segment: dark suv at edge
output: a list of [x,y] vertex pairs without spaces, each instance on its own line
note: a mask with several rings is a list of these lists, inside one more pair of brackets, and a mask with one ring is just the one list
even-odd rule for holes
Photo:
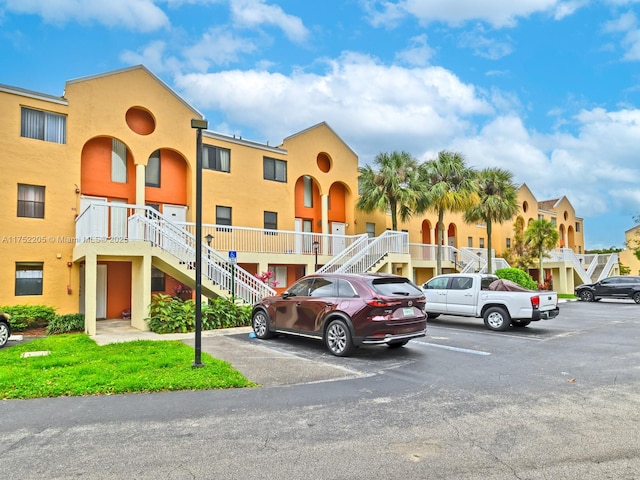
[[636,303],[640,304],[640,276],[612,276],[592,284],[586,284],[580,285],[575,288],[575,294],[581,301],[597,301],[604,297],[615,298],[628,298],[633,299]]
[[254,306],[252,314],[252,325],[257,338],[268,339],[278,333],[291,334],[322,339],[331,353],[337,356],[348,356],[359,346],[365,344],[386,344],[392,348],[404,346],[410,339],[425,336],[426,332],[425,296],[417,286],[404,277],[388,274],[345,274],[330,273],[308,275],[300,279],[280,295],[265,298]]

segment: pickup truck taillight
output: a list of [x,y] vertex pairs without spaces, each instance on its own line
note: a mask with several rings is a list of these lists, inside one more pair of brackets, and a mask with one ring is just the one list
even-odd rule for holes
[[540,299],[538,295],[534,296],[533,295],[530,299],[532,307],[535,310],[539,308],[540,303]]

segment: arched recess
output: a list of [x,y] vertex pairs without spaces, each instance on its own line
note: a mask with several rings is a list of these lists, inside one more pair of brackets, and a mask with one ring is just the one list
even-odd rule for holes
[[328,209],[328,218],[330,222],[341,222],[345,223],[348,221],[347,214],[347,203],[350,197],[350,190],[343,182],[337,182],[332,184],[329,190]]
[[574,227],[570,225],[567,229],[567,247],[572,249],[575,248],[575,243],[576,245],[575,238],[575,232]]
[[524,218],[521,216],[517,216],[515,220],[514,225],[518,230],[519,233],[522,234],[524,232],[525,224]]
[[[426,219],[422,221],[421,232],[421,237],[422,243],[428,245],[437,243],[432,239],[431,228],[432,230],[431,222]],[[435,230],[434,235],[435,237]]]
[[311,231],[306,226],[303,231],[322,232],[321,219],[322,221],[322,209],[319,183],[311,176],[305,175],[297,179],[295,185],[295,217],[302,220],[303,224],[310,225]]
[[[81,154],[81,183],[80,188],[82,196],[103,197],[110,200],[115,199],[129,203],[135,203],[136,172],[132,153],[129,148],[117,139],[105,135],[88,140],[83,147]],[[121,160],[126,163],[124,171],[120,171],[118,164]],[[126,154],[126,160],[121,158],[123,150]]]
[[[161,205],[166,204],[187,206],[187,193],[189,173],[188,164],[184,156],[177,151],[167,148],[160,148],[152,153],[147,161],[145,187],[145,203],[150,204]],[[155,177],[155,168],[151,165],[158,160],[152,160],[152,158],[159,158],[159,183],[157,187],[152,175]]]
[[448,228],[447,231],[447,235],[448,237],[446,241],[448,246],[457,247],[457,227],[454,223],[450,223]]
[[566,247],[566,243],[565,228],[564,224],[560,224],[559,231],[559,238],[558,240],[560,248],[562,248]]

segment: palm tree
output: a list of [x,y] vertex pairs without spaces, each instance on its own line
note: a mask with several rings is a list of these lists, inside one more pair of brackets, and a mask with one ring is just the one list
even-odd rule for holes
[[366,213],[371,213],[375,211],[391,212],[393,230],[398,230],[398,214],[403,222],[407,221],[414,213],[419,198],[423,195],[421,186],[417,183],[417,162],[408,152],[397,152],[381,153],[376,156],[373,163],[377,166],[377,171],[369,165],[359,168],[361,195],[356,204],[357,208]]
[[486,224],[487,236],[487,251],[488,273],[492,274],[492,226],[493,222],[502,223],[514,217],[518,213],[517,190],[512,180],[513,176],[511,172],[498,168],[487,168],[479,172],[477,178],[480,199],[480,203],[467,210],[464,215],[464,222],[469,223],[482,221]]
[[418,203],[417,211],[422,212],[426,210],[436,211],[438,215],[438,224],[437,261],[436,274],[441,274],[444,212],[455,212],[465,211],[479,202],[479,196],[477,192],[476,175],[475,170],[467,166],[464,156],[458,152],[440,151],[436,159],[423,163],[419,169],[420,182],[425,185],[426,191],[423,202]]
[[554,248],[559,240],[559,233],[554,224],[544,219],[539,219],[530,222],[525,231],[525,241],[531,250],[537,252],[539,263],[539,276],[538,281],[540,284],[544,283],[543,272],[543,259],[545,252]]

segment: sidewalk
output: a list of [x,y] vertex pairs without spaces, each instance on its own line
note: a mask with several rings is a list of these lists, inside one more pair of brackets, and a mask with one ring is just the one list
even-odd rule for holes
[[[203,331],[201,337],[201,346],[202,352],[228,362],[250,380],[264,387],[289,385],[346,379],[362,376],[361,372],[326,363],[321,360],[316,361],[296,356],[279,349],[276,341],[253,339],[248,343],[242,336],[248,337],[252,330],[251,326],[226,329]],[[137,340],[152,340],[157,341],[180,340],[194,348],[195,336],[194,332],[183,334],[161,334],[141,331],[131,327],[129,320],[99,320],[97,324],[97,334],[90,337],[99,345]]]

